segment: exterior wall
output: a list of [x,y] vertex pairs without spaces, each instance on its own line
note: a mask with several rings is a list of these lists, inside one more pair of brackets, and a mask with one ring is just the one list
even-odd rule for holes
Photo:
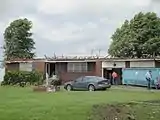
[[156,68],[160,68],[160,61],[155,61],[155,66]]
[[96,76],[101,76],[101,72],[102,66],[101,62],[88,62],[87,65],[88,69],[87,72],[68,72],[67,69],[67,64],[58,63],[58,64],[56,63],[57,68],[58,66],[62,66],[60,67],[63,69],[59,70],[59,76],[62,81],[62,83],[64,83],[71,80],[74,80],[79,77],[84,76],[94,76],[98,75]]
[[2,62],[0,62],[0,82],[4,80],[3,79],[5,74],[5,69],[2,65],[1,67]]
[[45,62],[33,62],[33,68],[31,69],[44,73],[45,75]]
[[131,60],[130,65],[131,68],[136,67],[141,67],[139,68],[144,67],[155,67],[155,62],[153,61],[132,61]]
[[[67,62],[58,62],[56,63],[52,63],[50,64],[55,64],[55,73],[58,73],[58,75],[62,81],[62,83],[64,83],[68,81],[73,80],[81,76],[92,76],[97,75],[101,76],[101,62],[89,62],[88,65],[88,71],[86,72],[67,72]],[[46,66],[47,64],[43,62],[34,62],[33,65],[34,70],[36,70],[40,72],[43,72],[44,74],[44,79],[45,77]],[[51,70],[51,67],[50,68]]]
[[5,68],[0,68],[0,82],[4,80],[3,79],[5,74]]
[[45,62],[38,62],[34,61],[36,62],[30,62],[16,63],[7,63],[5,68],[7,72],[8,71],[16,70],[25,71],[29,71],[36,70],[40,72],[45,72]]
[[6,71],[12,71],[19,70],[19,63],[7,63],[6,66]]
[[96,61],[95,68],[95,75],[98,76],[102,77],[102,70],[103,72],[102,67],[102,62],[100,61]]
[[[114,61],[116,62],[112,61],[107,61],[109,62],[102,62],[102,68],[125,68],[126,66],[126,65],[125,61]],[[115,63],[115,67],[114,65]]]

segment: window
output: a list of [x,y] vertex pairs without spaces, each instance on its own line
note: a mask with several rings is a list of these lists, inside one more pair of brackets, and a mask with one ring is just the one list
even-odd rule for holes
[[20,71],[32,71],[32,63],[20,63],[19,66]]
[[72,63],[68,63],[67,67],[67,71],[70,72],[87,72],[87,63],[85,62],[76,62]]
[[81,78],[78,78],[74,81],[78,82],[81,82],[83,78],[84,77],[79,77]]
[[99,82],[97,81],[107,80],[101,77],[97,77],[91,76],[90,77],[86,77],[85,76],[84,81],[91,82]]

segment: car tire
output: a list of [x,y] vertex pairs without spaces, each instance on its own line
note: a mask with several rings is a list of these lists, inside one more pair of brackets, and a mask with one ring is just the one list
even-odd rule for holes
[[102,90],[106,91],[108,88],[103,88]]
[[71,85],[67,85],[66,88],[67,91],[72,91],[72,86]]
[[95,91],[95,86],[93,85],[89,85],[88,87],[88,91]]

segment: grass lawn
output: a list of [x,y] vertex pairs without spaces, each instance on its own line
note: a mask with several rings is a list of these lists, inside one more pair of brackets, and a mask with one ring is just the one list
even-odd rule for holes
[[147,91],[147,92],[134,91],[114,90],[105,91],[89,92],[63,92],[65,91],[54,93],[40,93],[34,92],[33,93],[32,88],[24,88],[4,87],[0,87],[0,120],[87,120],[89,115],[90,114],[92,110],[92,106],[100,104],[104,104],[121,103],[132,101],[156,100],[159,99],[160,101],[160,92],[151,92]]

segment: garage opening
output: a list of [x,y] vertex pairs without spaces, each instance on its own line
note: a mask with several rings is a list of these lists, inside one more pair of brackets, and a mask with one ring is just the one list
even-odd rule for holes
[[117,78],[118,83],[117,81],[118,85],[122,85],[122,68],[103,68],[103,77],[110,80],[112,85],[113,85],[112,77],[112,73],[115,72],[118,74],[118,80]]

